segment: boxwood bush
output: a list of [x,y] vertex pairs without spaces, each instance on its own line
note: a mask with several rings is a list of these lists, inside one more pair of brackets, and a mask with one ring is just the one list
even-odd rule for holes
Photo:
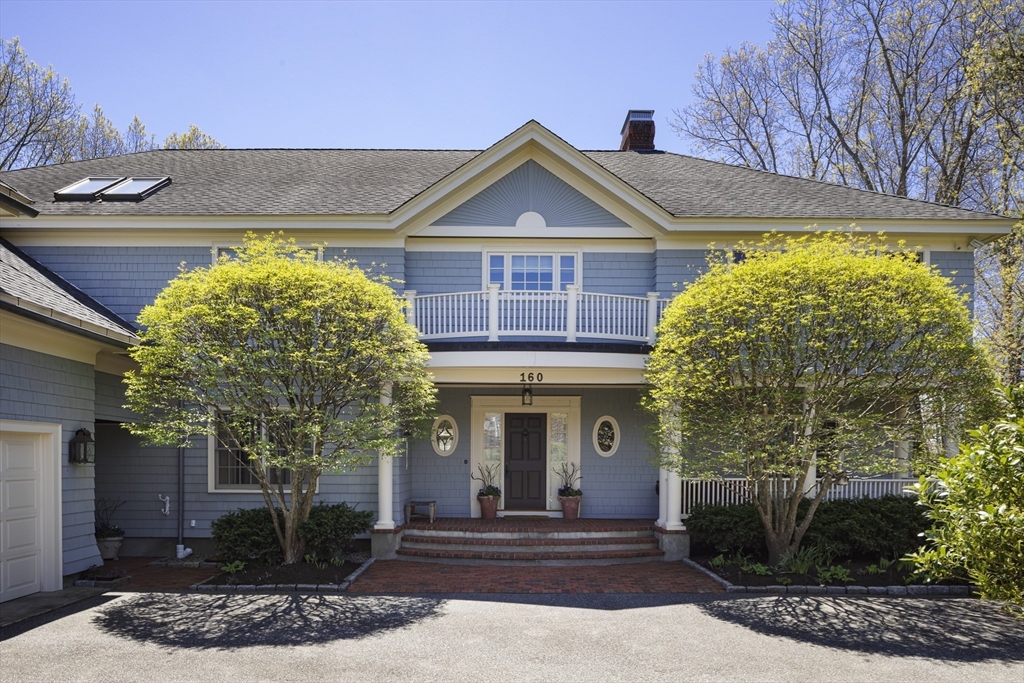
[[[218,554],[227,562],[241,561],[254,565],[267,565],[280,564],[283,560],[283,553],[273,526],[272,515],[266,506],[228,512],[212,523],[212,534]],[[299,537],[306,545],[306,552],[313,552],[321,559],[331,559],[346,548],[355,536],[369,530],[373,521],[373,511],[359,511],[345,503],[335,504],[325,504],[321,502],[311,509],[309,517],[299,528]],[[278,509],[279,523],[284,524],[282,512]]]
[[[900,557],[917,549],[923,542],[921,535],[929,526],[929,521],[914,497],[888,495],[878,498],[842,499],[821,503],[802,542],[803,546],[826,543],[836,550],[840,559],[872,559]],[[767,556],[764,528],[752,503],[735,505],[697,505],[686,522],[695,552],[731,554],[737,552],[762,558]],[[808,501],[801,503],[801,514],[806,511]]]

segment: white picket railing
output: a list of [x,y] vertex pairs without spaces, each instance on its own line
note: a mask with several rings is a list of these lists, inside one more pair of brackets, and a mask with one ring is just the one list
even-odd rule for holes
[[[693,507],[699,504],[720,505],[738,504],[748,502],[753,483],[748,479],[740,477],[727,477],[719,480],[707,480],[686,478],[682,480],[682,513],[684,518],[689,515]],[[916,481],[912,479],[851,478],[846,485],[833,485],[822,500],[851,499],[866,497],[875,498],[887,495],[911,495],[907,489]]]
[[420,295],[414,290],[406,290],[408,321],[418,328],[422,339],[451,338],[486,335],[490,341],[497,341],[500,336],[556,336],[574,342],[579,334],[589,338],[609,339],[653,343],[656,324],[667,302],[659,299],[657,293],[649,293],[647,297],[639,297],[578,291],[578,286],[569,286],[566,291],[552,292],[530,291],[500,291],[497,285],[490,285],[487,291]]

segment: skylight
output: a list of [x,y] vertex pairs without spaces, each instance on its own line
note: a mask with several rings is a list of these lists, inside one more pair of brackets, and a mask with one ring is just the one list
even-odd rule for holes
[[97,199],[99,193],[125,179],[120,176],[91,176],[58,190],[54,194],[55,200],[84,200],[89,201]]
[[101,191],[100,198],[104,200],[142,200],[170,183],[170,178],[166,176],[136,176],[129,178],[113,187]]

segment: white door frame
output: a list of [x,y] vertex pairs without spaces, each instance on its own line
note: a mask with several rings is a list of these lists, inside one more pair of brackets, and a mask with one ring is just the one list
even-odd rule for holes
[[63,586],[62,537],[62,426],[57,423],[45,423],[4,420],[0,420],[0,432],[9,432],[33,434],[39,436],[42,455],[42,497],[40,508],[42,532],[42,561],[41,590],[45,592],[61,590]]
[[[486,413],[540,413],[564,412],[568,415],[567,434],[567,457],[570,464],[580,465],[580,396],[534,396],[532,406],[523,406],[521,395],[489,396],[471,395],[471,425],[470,429],[471,447],[470,470],[471,476],[478,475],[478,466],[484,462],[484,438],[483,421]],[[481,516],[477,494],[481,486],[480,481],[469,479],[469,492],[472,517],[477,518]],[[546,509],[553,509],[554,501],[552,497],[551,472],[546,472]],[[502,423],[499,469],[503,478],[505,450],[504,435],[506,426],[503,416]],[[547,426],[546,471],[550,459],[551,420],[548,414]],[[504,509],[504,496],[499,503],[499,509]]]

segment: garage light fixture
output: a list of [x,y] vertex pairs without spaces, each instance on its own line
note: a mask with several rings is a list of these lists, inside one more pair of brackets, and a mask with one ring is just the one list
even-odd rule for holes
[[532,386],[528,385],[522,389],[522,406],[533,406],[533,397]]
[[69,462],[75,464],[95,464],[95,442],[90,432],[84,428],[80,428],[76,432],[69,444]]

